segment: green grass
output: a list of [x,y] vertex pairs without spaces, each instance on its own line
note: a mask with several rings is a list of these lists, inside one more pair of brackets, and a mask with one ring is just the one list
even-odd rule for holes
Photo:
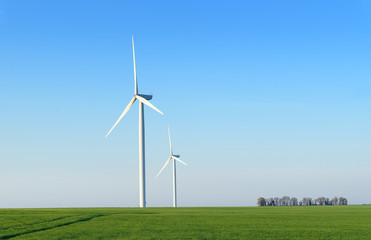
[[310,207],[259,207],[221,208],[149,208],[145,209],[127,208],[98,208],[54,209],[0,209],[0,239],[148,239],[371,239],[371,206],[312,206]]

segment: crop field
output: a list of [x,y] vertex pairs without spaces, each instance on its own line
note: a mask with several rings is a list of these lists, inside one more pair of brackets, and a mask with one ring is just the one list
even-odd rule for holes
[[234,207],[226,208],[222,207],[214,208],[148,208],[144,209],[132,208],[68,208],[46,209],[0,209],[0,239],[371,239],[371,206],[312,206],[308,207]]

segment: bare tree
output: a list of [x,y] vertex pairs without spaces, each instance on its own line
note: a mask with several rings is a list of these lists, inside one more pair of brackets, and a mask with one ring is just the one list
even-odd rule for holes
[[297,198],[294,197],[290,199],[290,206],[298,206],[298,202]]
[[275,206],[273,205],[274,203],[274,202],[273,198],[269,198],[267,199],[266,200],[266,206]]
[[326,198],[324,197],[320,197],[316,199],[315,199],[314,203],[316,204],[314,205],[326,205]]
[[276,197],[274,198],[270,198],[264,199],[266,198],[260,197],[258,200],[258,206],[301,206],[322,205],[347,205],[348,203],[347,199],[343,197],[337,198],[339,197],[335,197],[332,199],[322,197],[312,200],[312,198],[306,197],[303,198],[302,201],[298,201],[295,197],[291,198],[288,196],[284,196],[281,198]]
[[289,206],[290,204],[290,197],[288,196],[283,196],[282,199],[282,206]]
[[347,199],[342,197],[340,197],[338,201],[339,203],[339,205],[347,205],[348,203],[347,204]]
[[304,206],[308,206],[313,205],[312,198],[305,197],[304,199],[303,197],[302,204]]
[[274,206],[279,206],[279,199],[280,198],[276,197],[274,199]]
[[257,204],[259,205],[257,206],[266,206],[266,200],[262,197],[261,196],[258,200]]

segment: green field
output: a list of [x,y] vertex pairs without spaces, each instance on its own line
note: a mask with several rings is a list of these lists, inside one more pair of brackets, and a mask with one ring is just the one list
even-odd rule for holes
[[312,206],[308,207],[255,207],[223,208],[149,208],[145,209],[129,208],[114,208],[26,209],[0,209],[0,239],[371,239],[371,206]]

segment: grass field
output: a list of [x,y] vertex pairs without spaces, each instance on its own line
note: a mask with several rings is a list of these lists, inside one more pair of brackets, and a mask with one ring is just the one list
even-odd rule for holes
[[0,239],[371,239],[371,206],[313,206],[309,207],[258,207],[222,208],[149,208],[145,209],[129,208],[103,208],[37,209],[0,209]]

